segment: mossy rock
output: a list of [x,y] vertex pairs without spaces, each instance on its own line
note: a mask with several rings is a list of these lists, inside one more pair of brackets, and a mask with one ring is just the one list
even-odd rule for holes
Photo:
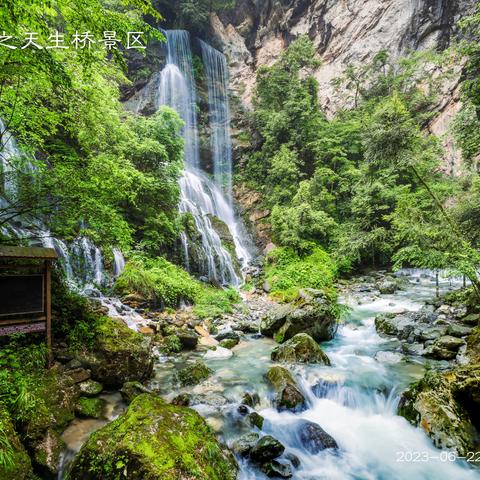
[[335,311],[335,303],[320,290],[304,289],[302,291],[309,294],[302,297],[298,303],[283,305],[273,309],[265,315],[261,322],[260,328],[263,335],[274,338],[278,343],[282,343],[292,338],[299,333],[308,333],[315,341],[319,342],[331,340],[335,336],[338,326],[337,317]]
[[78,384],[79,390],[80,388],[80,393],[85,396],[93,397],[101,393],[103,389],[103,387],[100,383],[90,379],[85,381]]
[[464,455],[470,451],[475,451],[480,424],[478,414],[480,410],[480,365],[467,365],[444,373],[428,371],[422,380],[413,384],[403,394],[399,404],[398,413],[415,426],[420,426],[427,434],[438,448],[447,448],[455,451],[460,455]]
[[278,366],[274,366],[269,369],[266,375],[266,379],[273,388],[276,393],[275,402],[279,410],[283,410],[300,411],[304,409],[305,405],[305,399],[291,373],[285,368]]
[[0,464],[0,478],[3,480],[29,480],[33,478],[31,461],[15,430],[7,412],[0,407],[0,444],[4,454],[7,453],[8,460],[6,465]]
[[193,386],[198,384],[210,376],[213,371],[205,365],[204,361],[198,360],[193,364],[189,365],[178,371],[175,377],[177,382],[182,386]]
[[151,336],[140,334],[130,329],[123,321],[106,317],[102,317],[95,327],[95,345],[92,349],[75,352],[75,356],[87,367],[91,370],[92,377],[107,387],[118,388],[128,381],[143,381],[150,377],[153,369],[152,346],[152,340]]
[[235,480],[238,467],[232,454],[218,443],[209,427],[198,413],[188,408],[176,406],[166,403],[158,396],[151,394],[144,394],[135,398],[125,413],[109,424],[91,435],[73,462],[68,478],[72,480],[119,480],[125,478],[143,480]]
[[152,393],[150,390],[139,382],[126,382],[120,390],[123,399],[128,405],[132,402],[134,398],[144,393]]
[[36,409],[23,421],[23,429],[24,433],[23,438],[27,444],[33,444],[42,439],[49,428],[60,431],[75,418],[75,404],[79,396],[79,390],[72,380],[67,374],[63,372],[61,367],[57,366],[46,371],[39,375],[36,381],[37,388],[29,393],[35,398]]
[[279,346],[272,351],[271,357],[272,361],[290,363],[303,363],[320,364],[329,366],[331,364],[330,360],[313,338],[304,332],[296,335],[285,343]]
[[472,332],[467,339],[467,355],[472,363],[480,363],[480,327],[476,327]]
[[106,403],[104,399],[98,398],[80,397],[75,407],[75,410],[78,415],[82,417],[94,418],[98,419],[102,416],[104,409]]
[[222,340],[219,345],[224,348],[231,349],[235,347],[239,343],[239,339],[237,338],[227,338],[223,340]]

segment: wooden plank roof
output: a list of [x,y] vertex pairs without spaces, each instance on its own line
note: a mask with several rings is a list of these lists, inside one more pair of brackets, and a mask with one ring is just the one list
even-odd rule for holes
[[2,246],[0,246],[0,259],[35,259],[54,260],[59,258],[54,248],[32,247],[3,246]]

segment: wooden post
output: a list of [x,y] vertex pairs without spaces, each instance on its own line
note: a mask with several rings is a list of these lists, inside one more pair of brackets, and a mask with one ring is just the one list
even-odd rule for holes
[[437,269],[436,271],[436,296],[438,299],[439,295],[439,273]]
[[45,262],[45,302],[46,324],[47,345],[48,353],[48,366],[50,367],[53,362],[52,342],[51,327],[51,263],[48,259]]

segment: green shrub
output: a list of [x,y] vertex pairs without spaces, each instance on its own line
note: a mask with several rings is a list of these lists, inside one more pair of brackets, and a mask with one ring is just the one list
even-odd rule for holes
[[299,289],[306,288],[322,289],[328,294],[334,296],[333,281],[336,274],[336,266],[328,254],[320,248],[314,248],[309,255],[299,256],[293,249],[281,247],[274,250],[267,256],[267,263],[265,267],[265,276],[271,287],[271,294],[281,300],[286,301],[290,301],[297,298]]
[[144,298],[158,307],[167,308],[177,308],[183,300],[194,305],[194,313],[201,318],[211,318],[226,313],[231,313],[233,304],[239,301],[239,295],[235,289],[220,289],[204,284],[193,278],[185,271],[162,258],[147,259],[137,255],[127,263],[124,270],[117,280],[115,286],[115,290],[118,294],[123,295],[134,293],[142,295]]
[[178,307],[181,301],[194,302],[201,287],[199,282],[193,279],[187,272],[164,259],[160,257],[153,259],[146,259],[136,254],[127,264],[124,270],[117,280],[115,286],[116,292],[122,295],[126,295],[132,293],[136,293],[145,297],[148,301],[161,306],[174,308]]
[[225,290],[212,287],[203,287],[196,296],[196,302],[193,310],[195,314],[201,318],[212,318],[217,317],[224,313],[232,313],[232,305],[236,303],[240,300],[240,296],[236,290],[232,288],[225,289]]

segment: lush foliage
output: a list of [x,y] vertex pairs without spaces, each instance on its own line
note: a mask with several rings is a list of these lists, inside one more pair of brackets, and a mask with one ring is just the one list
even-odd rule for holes
[[[5,125],[0,137],[2,144],[6,145],[12,132],[18,140],[24,156],[9,158],[5,150],[2,155],[4,186],[3,196],[10,202],[0,208],[0,225],[5,224],[17,216],[22,216],[24,223],[35,223],[40,216],[53,233],[65,238],[73,238],[81,231],[101,245],[118,246],[125,251],[137,240],[146,251],[156,254],[174,241],[178,232],[177,212],[178,194],[177,182],[182,163],[182,142],[179,136],[181,122],[173,111],[165,108],[149,119],[125,112],[119,100],[119,86],[129,82],[124,74],[125,64],[123,53],[129,31],[144,31],[143,41],[163,36],[143,21],[142,14],[159,15],[147,0],[136,0],[108,3],[97,0],[86,0],[79,9],[71,7],[71,2],[60,0],[52,2],[38,0],[27,6],[21,2],[7,2],[0,13],[3,27],[12,38],[11,44],[21,46],[28,31],[38,33],[35,43],[49,47],[59,30],[63,45],[69,45],[70,49],[50,48],[0,49],[0,115]],[[77,32],[88,32],[97,41],[89,48],[74,48],[70,43]],[[117,38],[123,47],[108,49],[102,44],[105,30],[117,32]]]
[[214,12],[220,12],[235,6],[235,0],[157,0],[160,11],[164,12],[165,18],[172,23],[174,27],[184,28],[196,32],[202,32],[208,29],[208,23],[209,15]]
[[[431,76],[431,64],[437,64],[447,70],[456,57],[450,52],[441,56],[429,52],[417,53],[393,63],[385,52],[379,52],[371,64],[347,68],[345,74],[335,80],[334,85],[350,103],[349,108],[337,113],[333,120],[327,120],[317,101],[317,83],[309,71],[318,65],[313,47],[307,38],[301,37],[293,43],[276,64],[259,70],[254,101],[255,108],[251,135],[260,147],[247,152],[241,180],[262,193],[265,206],[270,209],[273,240],[303,256],[319,245],[332,253],[338,269],[342,270],[361,265],[395,264],[454,269],[475,278],[474,266],[478,261],[475,245],[478,236],[475,224],[477,182],[469,176],[463,183],[441,172],[442,151],[438,139],[425,133],[424,128],[433,115],[432,110],[438,88],[445,79],[442,75]],[[478,153],[476,126],[465,130],[461,124],[468,157]],[[464,22],[464,28],[478,36],[477,15]],[[462,112],[464,123],[471,122],[477,111],[471,105]],[[468,52],[470,56],[469,72],[477,58],[477,48],[469,43]],[[470,97],[473,87],[466,85]]]
[[326,252],[320,248],[316,247],[310,254],[300,256],[292,248],[278,248],[270,252],[266,260],[265,273],[266,280],[270,285],[272,296],[276,297],[282,300],[288,301],[296,299],[301,288],[307,288],[322,289],[333,297],[334,296],[333,281],[336,275],[336,266]]
[[231,310],[231,305],[239,299],[237,292],[232,289],[221,290],[204,284],[194,279],[184,270],[160,257],[154,258],[148,258],[138,255],[134,255],[116,281],[115,290],[121,295],[127,295],[133,293],[140,294],[156,308],[178,308],[182,302],[194,304],[194,312],[202,318],[213,317]]

